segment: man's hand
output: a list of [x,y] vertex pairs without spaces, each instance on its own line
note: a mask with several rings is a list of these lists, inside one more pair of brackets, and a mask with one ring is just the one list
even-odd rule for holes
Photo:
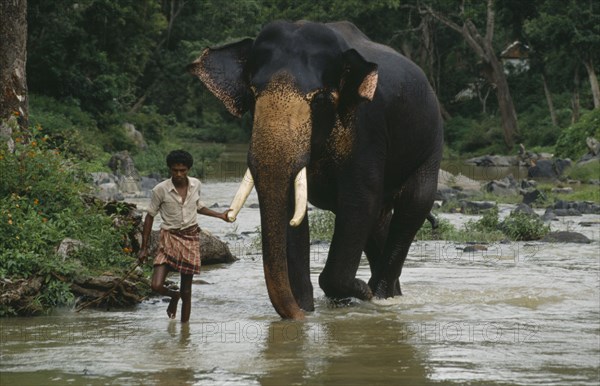
[[138,253],[138,261],[140,264],[144,264],[145,263],[148,256],[148,252],[147,248],[142,248]]
[[231,222],[228,216],[228,213],[234,209],[228,209],[222,213],[221,216],[222,219],[227,222]]

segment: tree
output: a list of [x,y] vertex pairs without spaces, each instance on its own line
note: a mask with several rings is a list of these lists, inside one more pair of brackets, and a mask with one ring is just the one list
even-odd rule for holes
[[19,124],[22,128],[27,128],[28,118],[28,96],[26,76],[27,43],[27,0],[0,1],[0,123],[4,126],[2,131],[9,134],[8,128],[2,122],[16,116]]
[[[444,25],[459,33],[464,39],[467,44],[483,62],[483,73],[489,82],[495,85],[497,99],[500,112],[505,144],[510,148],[513,146],[515,137],[519,131],[516,110],[513,102],[502,62],[498,59],[493,44],[495,28],[495,0],[487,0],[485,34],[482,35],[475,24],[472,10],[465,9],[465,0],[460,5],[458,15],[448,16],[424,3],[420,6],[423,14],[429,14]],[[454,22],[453,18],[459,20]]]
[[127,110],[135,100],[137,92],[137,82],[156,47],[161,32],[167,28],[167,23],[160,11],[160,5],[152,0],[83,0],[76,2],[69,0],[29,0],[29,20],[30,24],[29,39],[30,53],[28,67],[30,91],[62,99],[73,99],[85,110],[98,115],[116,113]]
[[[586,69],[590,86],[594,108],[600,108],[600,89],[595,67],[595,63],[600,59],[600,5],[592,0],[588,1],[574,0],[569,1],[545,0],[540,2],[537,15],[525,22],[525,30],[535,49],[544,52],[544,60],[560,60],[564,69],[565,62],[576,60]],[[574,83],[576,88],[579,80],[577,75]],[[574,72],[578,74],[578,68],[574,67]]]

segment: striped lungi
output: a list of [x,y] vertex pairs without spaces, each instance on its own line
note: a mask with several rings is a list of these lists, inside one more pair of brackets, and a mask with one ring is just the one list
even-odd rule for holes
[[167,264],[172,270],[176,270],[183,274],[199,274],[201,265],[200,254],[200,245],[199,240],[200,228],[196,225],[180,230],[169,230],[161,229],[158,250],[154,260],[154,265]]

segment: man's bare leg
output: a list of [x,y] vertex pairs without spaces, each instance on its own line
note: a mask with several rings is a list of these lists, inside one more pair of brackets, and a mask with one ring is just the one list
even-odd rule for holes
[[181,322],[186,324],[189,320],[191,311],[191,300],[192,284],[193,274],[181,274],[180,291],[182,302]]
[[180,293],[177,291],[171,290],[165,287],[164,283],[169,270],[168,266],[165,264],[154,266],[154,268],[151,286],[152,290],[162,295],[167,296],[171,298],[169,305],[167,309],[167,315],[173,320],[176,316],[177,307],[180,297]]

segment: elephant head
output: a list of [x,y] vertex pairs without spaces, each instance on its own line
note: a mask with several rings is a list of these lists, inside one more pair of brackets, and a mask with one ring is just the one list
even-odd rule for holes
[[353,142],[351,126],[353,111],[360,102],[373,99],[377,83],[377,65],[366,61],[356,50],[346,48],[326,26],[309,22],[293,23],[276,22],[265,26],[255,40],[247,39],[220,47],[206,49],[189,68],[226,107],[230,113],[239,117],[248,110],[253,116],[253,125],[248,157],[248,170],[232,204],[234,219],[254,184],[260,204],[265,279],[270,299],[277,312],[284,318],[301,319],[304,315],[291,290],[287,257],[294,242],[290,227],[305,226],[308,233],[305,216],[307,201],[307,166],[318,156],[316,151],[330,153],[333,159],[341,160],[348,155]]

